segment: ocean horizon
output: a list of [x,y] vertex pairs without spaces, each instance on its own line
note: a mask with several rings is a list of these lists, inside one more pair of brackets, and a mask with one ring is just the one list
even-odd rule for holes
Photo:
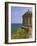
[[12,33],[17,31],[17,27],[18,28],[22,26],[22,24],[11,24],[11,33]]

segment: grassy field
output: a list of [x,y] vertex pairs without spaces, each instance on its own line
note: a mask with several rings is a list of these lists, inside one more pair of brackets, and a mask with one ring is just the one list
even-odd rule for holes
[[13,33],[11,33],[11,39],[25,39],[31,37],[31,34],[30,34],[32,30],[30,28],[27,33],[26,29],[22,29],[20,26],[18,29],[17,27],[17,31]]

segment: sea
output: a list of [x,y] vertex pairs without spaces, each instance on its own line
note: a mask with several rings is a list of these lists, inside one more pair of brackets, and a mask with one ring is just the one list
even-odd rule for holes
[[17,31],[17,27],[18,28],[22,26],[22,24],[11,24],[11,33],[12,33]]

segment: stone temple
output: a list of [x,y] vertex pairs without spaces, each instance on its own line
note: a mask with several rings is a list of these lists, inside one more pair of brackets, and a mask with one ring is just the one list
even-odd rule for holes
[[24,13],[22,17],[23,19],[22,28],[25,29],[29,30],[29,28],[32,28],[32,12],[28,10],[25,14]]

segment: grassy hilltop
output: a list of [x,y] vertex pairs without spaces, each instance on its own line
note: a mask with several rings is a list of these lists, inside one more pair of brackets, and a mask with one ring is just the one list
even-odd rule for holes
[[29,35],[26,31],[26,29],[22,29],[20,26],[18,29],[17,27],[17,31],[11,34],[11,39],[22,39],[29,38]]

